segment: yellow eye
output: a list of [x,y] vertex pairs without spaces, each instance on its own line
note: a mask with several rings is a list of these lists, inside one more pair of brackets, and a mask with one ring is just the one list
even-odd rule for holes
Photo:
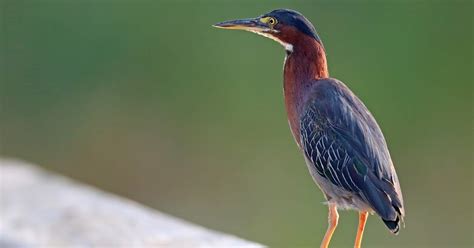
[[278,22],[275,18],[271,17],[264,17],[260,19],[260,21],[269,25],[272,27],[276,25]]
[[275,25],[277,23],[276,19],[275,19],[271,17],[268,19],[268,23],[271,25]]

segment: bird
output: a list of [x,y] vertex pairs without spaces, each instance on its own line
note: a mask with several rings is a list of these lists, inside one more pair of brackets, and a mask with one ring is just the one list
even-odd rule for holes
[[324,194],[328,208],[328,227],[319,247],[325,248],[329,245],[339,219],[338,209],[351,209],[359,212],[359,222],[354,247],[361,247],[365,226],[369,214],[377,214],[392,234],[398,234],[401,226],[404,222],[405,211],[401,187],[383,134],[377,122],[364,104],[343,82],[329,76],[326,54],[323,44],[313,24],[298,11],[287,9],[277,9],[254,18],[239,19],[215,23],[214,27],[224,29],[249,31],[276,41],[284,47],[286,53],[283,72],[283,81],[284,101],[290,129],[299,149],[303,155],[311,177]]

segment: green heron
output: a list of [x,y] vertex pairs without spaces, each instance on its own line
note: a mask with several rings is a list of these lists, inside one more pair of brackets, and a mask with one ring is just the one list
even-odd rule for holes
[[397,234],[405,214],[402,194],[398,178],[389,153],[385,139],[375,119],[359,98],[342,82],[329,76],[324,46],[313,25],[301,14],[292,10],[278,9],[255,18],[227,21],[215,24],[218,28],[250,31],[274,40],[283,45],[286,51],[284,70],[284,97],[290,128],[298,146],[304,155],[307,166],[312,177],[324,194],[329,207],[328,221],[329,225],[320,247],[327,247],[338,223],[338,209],[353,209],[359,211],[359,224],[354,247],[360,247],[368,213],[376,212],[392,233]]

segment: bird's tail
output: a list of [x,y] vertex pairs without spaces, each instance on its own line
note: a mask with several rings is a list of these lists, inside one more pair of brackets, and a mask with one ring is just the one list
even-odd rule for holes
[[403,221],[404,214],[404,210],[401,196],[396,191],[393,185],[381,180],[377,180],[373,174],[369,175],[370,180],[366,180],[365,182],[367,186],[365,189],[365,194],[368,200],[371,204],[375,212],[381,217],[383,221],[390,231],[394,234],[398,234],[400,230],[400,226]]
[[392,233],[396,235],[399,233],[400,227],[400,217],[398,216],[395,221],[391,220],[388,220],[382,219],[385,224]]

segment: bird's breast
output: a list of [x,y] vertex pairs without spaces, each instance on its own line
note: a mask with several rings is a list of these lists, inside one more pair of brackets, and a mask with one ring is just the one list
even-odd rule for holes
[[285,59],[284,70],[284,92],[285,104],[289,123],[293,136],[299,147],[301,147],[300,134],[300,118],[305,106],[306,102],[310,98],[312,85],[317,79],[326,78],[329,76],[327,69],[326,57],[321,44],[315,40],[304,35],[299,38],[299,43],[294,46],[293,52],[288,53]]
[[300,134],[300,117],[303,109],[304,103],[304,88],[305,83],[300,79],[298,74],[301,73],[292,65],[293,61],[290,59],[286,59],[285,67],[284,72],[284,98],[286,111],[289,124],[292,133],[295,140],[299,147],[301,147]]

